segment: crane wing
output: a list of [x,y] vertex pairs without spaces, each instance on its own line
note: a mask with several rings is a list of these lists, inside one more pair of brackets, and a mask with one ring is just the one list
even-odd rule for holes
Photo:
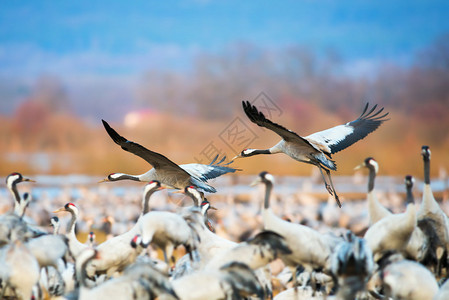
[[142,158],[150,164],[156,169],[163,169],[168,172],[179,175],[182,174],[186,176],[190,176],[186,171],[181,168],[175,163],[163,155],[148,149],[119,135],[106,121],[102,120],[104,126],[109,135],[114,142],[120,146],[124,150],[132,153]]
[[308,141],[294,132],[282,126],[271,121],[265,117],[263,113],[258,111],[254,105],[251,105],[249,101],[242,101],[243,108],[247,116],[251,121],[259,126],[264,127],[271,130],[279,135],[283,139],[287,142],[295,142],[304,146],[308,146],[316,148]]
[[323,144],[329,148],[331,154],[338,152],[350,146],[356,142],[364,138],[369,134],[377,129],[381,124],[389,119],[384,118],[389,114],[388,112],[381,115],[384,108],[375,111],[377,107],[377,104],[368,111],[369,103],[367,103],[361,115],[355,120],[347,123],[343,125],[339,125],[323,131],[317,132],[303,138],[313,143]]
[[212,179],[228,173],[233,173],[239,169],[228,167],[224,165],[219,165],[224,161],[226,157],[224,157],[218,162],[216,162],[218,155],[217,155],[210,164],[206,165],[207,164],[197,164],[199,163],[184,164],[179,166],[184,169],[188,173],[194,177],[206,183],[209,179]]

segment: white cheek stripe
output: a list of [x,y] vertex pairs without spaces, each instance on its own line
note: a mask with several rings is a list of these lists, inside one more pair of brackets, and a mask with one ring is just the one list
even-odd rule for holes
[[274,183],[275,179],[274,178],[271,174],[267,174],[265,175],[266,179],[267,179],[273,183]]
[[120,174],[114,174],[110,176],[112,177],[111,178],[117,179],[118,178],[122,175]]

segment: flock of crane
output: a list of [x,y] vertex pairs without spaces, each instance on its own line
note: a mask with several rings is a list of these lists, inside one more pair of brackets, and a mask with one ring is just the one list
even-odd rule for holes
[[[147,183],[143,190],[140,216],[128,231],[116,235],[97,245],[92,234],[84,244],[79,241],[75,230],[80,208],[70,201],[53,213],[68,212],[72,216],[64,233],[60,233],[60,220],[56,215],[51,218],[53,233],[45,231],[23,216],[32,198],[30,193],[19,194],[17,184],[33,181],[15,172],[6,177],[6,184],[14,199],[14,210],[0,216],[0,299],[255,299],[445,299],[449,299],[449,283],[444,282],[449,273],[449,219],[435,199],[430,186],[430,148],[423,145],[421,153],[424,164],[424,184],[422,200],[418,210],[412,191],[414,177],[405,176],[406,198],[404,212],[394,213],[381,204],[376,195],[375,182],[379,164],[372,158],[368,158],[358,167],[369,169],[366,209],[369,225],[365,232],[356,234],[349,230],[339,235],[331,231],[324,233],[304,224],[296,223],[277,214],[270,204],[275,183],[274,177],[266,171],[261,172],[251,184],[264,186],[264,196],[259,201],[263,226],[243,242],[237,242],[216,233],[207,213],[214,208],[203,193],[217,191],[206,181],[238,170],[229,165],[237,158],[263,154],[284,153],[298,161],[318,166],[328,192],[342,207],[330,175],[330,170],[337,170],[331,155],[346,148],[376,130],[386,119],[387,114],[366,105],[360,117],[351,122],[303,137],[269,120],[249,102],[243,102],[243,108],[249,120],[278,134],[282,139],[278,144],[266,150],[245,149],[229,163],[215,159],[209,164],[192,164],[178,165],[167,158],[119,135],[106,121],[102,122],[111,139],[123,149],[141,157],[154,167],[143,175],[112,173],[104,181],[135,180]],[[161,189],[175,189],[192,199],[192,205],[181,207],[175,211],[151,209],[151,198]],[[155,249],[160,249],[164,258],[158,260]],[[175,253],[180,253],[178,247],[184,250],[184,256],[176,257]]]

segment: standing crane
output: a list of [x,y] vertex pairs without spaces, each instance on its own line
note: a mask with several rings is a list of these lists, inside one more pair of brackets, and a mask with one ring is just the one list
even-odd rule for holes
[[424,185],[421,205],[417,213],[418,223],[422,228],[421,224],[427,224],[429,225],[424,227],[435,233],[432,243],[436,245],[431,247],[436,249],[436,255],[438,262],[438,273],[440,273],[442,264],[446,259],[449,248],[449,225],[448,218],[435,199],[433,195],[430,183],[430,166],[431,152],[429,146],[422,146],[421,154],[423,158],[424,168]]
[[24,209],[21,208],[21,198],[18,191],[17,186],[18,183],[23,182],[35,182],[34,180],[27,178],[23,177],[22,174],[21,174],[17,172],[13,172],[6,177],[6,185],[8,189],[11,193],[12,194],[15,201],[14,204],[14,211],[17,215],[21,216],[20,211]]
[[[411,258],[416,261],[423,263],[429,263],[424,261],[428,259],[430,252],[436,250],[430,247],[434,245],[429,241],[430,239],[426,232],[421,229],[423,223],[418,223],[416,227],[413,232],[409,242],[404,251],[405,252],[405,256]],[[406,196],[406,204],[415,203],[414,198],[412,191],[414,180],[414,178],[410,175],[405,176]],[[431,225],[423,228],[431,229]],[[435,233],[432,234],[435,235]]]
[[4,244],[12,242],[16,240],[26,240],[26,239],[39,236],[45,233],[36,227],[29,224],[24,220],[23,221],[23,216],[27,207],[32,199],[31,195],[28,193],[24,193],[22,198],[20,199],[20,203],[16,207],[16,211],[4,214],[0,216],[0,247]]
[[363,163],[355,167],[355,169],[359,169],[363,167],[368,168],[369,172],[368,185],[368,192],[367,197],[368,205],[369,223],[370,227],[372,225],[381,219],[392,214],[391,212],[380,203],[377,197],[376,193],[374,189],[375,178],[379,168],[377,161],[371,157],[367,157]]
[[136,235],[141,233],[141,224],[144,215],[147,215],[149,210],[149,205],[148,203],[153,193],[162,188],[158,181],[153,181],[145,185],[142,200],[142,213],[136,223],[131,229],[124,233],[114,237],[98,245],[97,248],[100,254],[98,258],[93,259],[86,269],[87,275],[92,276],[96,273],[106,272],[107,276],[110,277],[116,272],[121,272],[127,266],[134,262],[139,254],[143,251],[142,247],[133,247],[129,244],[135,237]]
[[260,173],[252,185],[260,183],[265,184],[265,195],[264,204],[262,210],[262,214],[264,229],[272,231],[282,236],[293,253],[280,255],[281,260],[289,267],[293,275],[294,286],[297,287],[296,270],[297,266],[301,265],[311,274],[316,268],[330,269],[330,263],[331,247],[322,235],[312,228],[302,225],[289,222],[275,215],[271,209],[269,204],[270,197],[274,182],[274,177],[265,171]]
[[60,221],[58,217],[57,216],[53,216],[50,220],[50,224],[53,228],[53,233],[54,235],[58,235],[59,233],[60,225]]
[[150,243],[157,245],[163,252],[165,261],[169,266],[169,258],[175,263],[175,259],[173,253],[176,247],[183,244],[189,254],[190,252],[196,249],[197,237],[190,225],[181,215],[166,211],[151,211],[143,216],[139,223],[142,236],[142,247],[147,248]]
[[65,212],[69,212],[71,215],[71,221],[67,224],[66,235],[68,239],[68,243],[70,252],[72,256],[76,259],[76,258],[82,251],[88,247],[87,245],[82,243],[78,240],[76,236],[75,229],[76,224],[79,213],[79,211],[75,204],[71,203],[67,203],[62,207],[54,211],[53,213]]
[[106,121],[102,120],[104,126],[112,140],[124,150],[132,153],[142,158],[154,167],[142,175],[132,175],[121,173],[112,173],[105,179],[99,182],[107,181],[130,180],[148,182],[154,180],[159,181],[165,188],[184,189],[184,187],[192,185],[206,192],[215,193],[216,189],[206,183],[209,180],[218,177],[227,173],[234,173],[237,169],[231,168],[221,164],[225,158],[224,156],[219,162],[216,163],[217,155],[209,165],[193,163],[191,164],[178,165],[163,155],[148,149],[119,135]]
[[[368,111],[369,105],[367,103],[361,115],[355,120],[342,125],[337,126],[303,137],[288,129],[267,119],[262,112],[259,112],[256,107],[252,105],[247,101],[242,101],[243,109],[250,121],[260,126],[271,130],[280,136],[282,140],[272,147],[264,150],[256,149],[245,149],[232,160],[241,157],[248,157],[261,154],[270,154],[283,153],[298,161],[318,166],[328,192],[335,197],[337,203],[341,208],[341,204],[331,179],[330,170],[337,171],[336,163],[331,159],[331,155],[345,149],[377,129],[383,122],[387,121],[386,117],[388,113],[380,115],[384,108],[375,111],[378,105],[376,105]],[[322,170],[326,172],[327,180]]]

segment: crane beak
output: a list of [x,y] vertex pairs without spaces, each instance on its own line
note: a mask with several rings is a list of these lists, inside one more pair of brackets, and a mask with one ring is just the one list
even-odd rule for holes
[[21,181],[31,182],[35,183],[37,181],[27,178],[25,178]]
[[255,186],[261,182],[260,178],[259,177],[257,178],[252,182],[251,182],[249,186]]
[[356,170],[360,169],[364,167],[365,167],[365,163],[363,163],[358,165],[353,169]]
[[66,210],[64,209],[66,208],[62,207],[54,211],[52,212],[55,213],[61,212]]
[[172,193],[177,193],[175,194],[185,193],[181,190],[176,190],[171,192]]
[[236,155],[236,156],[232,158],[231,162],[229,164],[235,160],[235,159],[240,158],[241,158],[241,154],[240,154]]
[[107,178],[103,179],[97,182],[100,183],[105,182],[109,182],[109,180],[110,179]]
[[215,207],[210,205],[209,208],[210,209],[215,210],[219,210]]

